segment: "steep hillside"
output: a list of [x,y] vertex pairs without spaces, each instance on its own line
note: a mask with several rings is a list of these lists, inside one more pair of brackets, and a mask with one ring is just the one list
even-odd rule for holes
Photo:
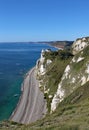
[[89,46],[88,46],[82,51],[81,51],[75,55],[69,64],[66,68],[63,75],[61,79],[61,83],[60,81],[58,87],[56,94],[55,94],[51,104],[51,110],[54,111],[59,103],[60,102],[66,97],[69,95],[75,90],[79,87],[83,85],[87,82],[89,81]]
[[46,50],[42,50],[41,56],[36,65],[36,73],[37,79],[39,80],[39,84],[40,90],[44,92],[44,97],[47,101],[48,112],[45,118],[34,123],[33,124],[25,125],[18,124],[14,122],[9,121],[3,122],[0,125],[0,129],[17,130],[89,130],[89,44],[88,37],[86,38],[77,39],[72,46],[72,50],[73,54],[72,54],[67,50],[60,50],[56,51]]
[[37,62],[36,68],[37,70],[37,77],[39,81],[40,85],[40,89],[44,92],[44,95],[47,100],[48,110],[49,113],[51,108],[51,103],[55,93],[56,93],[58,86],[58,85],[61,80],[61,78],[66,67],[70,62],[73,56],[70,52],[61,50],[55,51],[54,52],[49,50],[44,50],[46,51],[42,51],[41,56],[41,57]]
[[89,82],[86,83],[86,84],[81,87],[80,87],[77,89],[66,98],[59,104],[57,108],[53,114],[47,116],[47,117],[31,126],[31,128],[43,130],[47,129],[48,130],[89,130]]

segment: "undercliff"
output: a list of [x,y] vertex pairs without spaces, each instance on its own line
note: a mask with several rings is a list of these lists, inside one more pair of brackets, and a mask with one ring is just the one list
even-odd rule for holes
[[7,126],[7,129],[11,129],[16,130],[14,129],[21,130],[49,130],[89,130],[89,37],[84,37],[76,40],[72,45],[70,50],[65,50],[67,49],[62,50],[52,51],[48,49],[49,50],[42,50],[40,60],[39,58],[36,64],[36,76],[38,81],[39,79],[39,86],[40,90],[44,93],[44,98],[45,98],[47,102],[48,112],[45,118],[27,126],[16,124],[13,122],[4,122],[0,124],[3,129],[6,128],[5,125]]

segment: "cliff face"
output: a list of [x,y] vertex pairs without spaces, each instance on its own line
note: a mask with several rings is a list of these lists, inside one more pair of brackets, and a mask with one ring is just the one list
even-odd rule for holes
[[[45,76],[47,72],[47,69],[50,64],[52,64],[52,60],[48,58],[46,58],[45,53],[48,54],[52,53],[51,52],[51,50],[43,50],[41,51],[41,55],[40,60],[39,58],[36,64],[36,72],[37,78],[39,81],[39,86],[40,88],[44,93],[45,94],[49,93],[49,87],[47,90],[46,86],[46,82],[44,80]],[[49,96],[50,98],[52,97],[50,96]]]
[[65,70],[61,79],[61,82],[59,83],[57,91],[53,98],[51,105],[51,111],[54,111],[59,103],[60,102],[66,97],[69,95],[79,87],[84,85],[85,84],[89,81],[89,46],[86,47],[86,48],[74,56],[70,63],[67,66]]
[[47,67],[52,61],[49,59],[46,60],[44,54],[45,56],[45,52],[51,53],[50,52],[50,50],[42,50],[40,60],[39,58],[36,64],[37,74],[39,76],[45,75],[44,74],[46,73],[46,69]]
[[[68,63],[70,62],[71,58],[72,55],[70,53],[66,52],[62,51],[64,50],[59,50],[54,52],[49,50],[45,50],[45,51],[42,50],[40,59],[37,61],[36,66],[36,71],[37,77],[39,81],[39,85],[40,89],[44,92],[44,98],[48,99],[47,100],[48,111],[50,112],[51,110],[51,103],[55,93],[57,92],[58,85],[61,80],[62,75]],[[61,99],[63,95],[63,92],[61,89]]]
[[89,42],[89,37],[83,37],[85,38],[80,38],[75,41],[72,46],[73,53],[74,55],[78,53],[78,52],[82,50],[87,46],[88,46]]
[[[47,93],[49,98],[51,98],[50,103],[50,110],[51,112],[55,110],[60,102],[63,101],[64,98],[68,96],[76,90],[76,89],[85,84],[89,81],[89,48],[88,44],[89,38],[81,38],[83,39],[78,39],[73,43],[72,47],[74,56],[71,58],[68,57],[69,58],[65,61],[65,59],[63,60],[58,59],[60,56],[61,52],[62,52],[64,57],[64,53],[65,52],[60,51],[59,50],[58,55],[56,53],[57,60],[56,58],[52,60],[49,58],[48,60],[45,54],[45,51],[41,53],[41,57],[37,64],[37,73],[40,78],[40,86],[44,88],[44,93]],[[55,72],[55,77],[53,78],[59,78],[58,81],[55,80],[54,82],[56,82],[58,82],[54,84],[54,88],[51,84],[51,83],[49,84],[50,80],[48,79],[51,77],[47,75],[53,75]],[[62,66],[60,66],[61,62],[64,62],[65,65],[62,72],[61,76],[58,77],[58,74],[61,73],[57,68],[57,70],[56,72],[56,68],[53,67],[58,67],[54,64],[58,63],[57,64],[60,68],[61,70]],[[65,62],[67,61],[69,60],[69,62],[65,64]],[[53,81],[55,79],[51,79],[51,81],[52,83]],[[53,68],[54,70],[54,72],[52,74]],[[50,56],[50,52],[48,52],[49,54]],[[69,53],[65,54],[68,55],[68,54]],[[58,64],[59,61],[59,66]],[[51,71],[50,73],[48,72]],[[54,91],[51,90],[53,89]]]

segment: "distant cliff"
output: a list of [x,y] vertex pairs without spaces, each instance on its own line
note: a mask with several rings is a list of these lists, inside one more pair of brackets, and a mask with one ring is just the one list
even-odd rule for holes
[[73,41],[55,41],[47,43],[53,46],[58,48],[70,50],[73,43]]

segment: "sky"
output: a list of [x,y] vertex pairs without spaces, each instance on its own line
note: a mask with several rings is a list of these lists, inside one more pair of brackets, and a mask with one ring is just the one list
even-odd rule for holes
[[82,37],[89,36],[89,0],[0,0],[0,42],[16,42],[35,41],[46,41],[67,40],[76,40],[76,38]]

